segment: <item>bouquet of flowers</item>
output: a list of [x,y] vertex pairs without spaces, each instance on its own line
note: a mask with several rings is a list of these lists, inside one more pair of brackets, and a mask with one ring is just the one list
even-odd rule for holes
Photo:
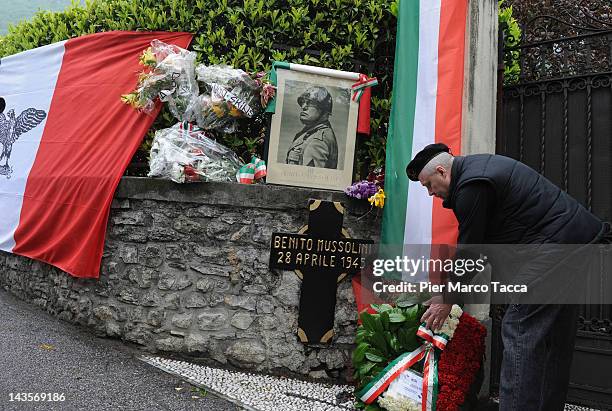
[[404,411],[421,410],[458,411],[466,401],[482,362],[486,329],[475,319],[455,305],[441,329],[436,332],[426,329],[419,321],[426,307],[399,302],[395,307],[387,304],[372,305],[377,314],[361,313],[360,318],[362,323],[357,332],[357,346],[353,354],[355,377],[358,382],[357,407],[372,410]]
[[192,126],[187,123],[180,123],[170,128],[157,131],[152,144],[149,177],[166,177],[178,183],[204,181],[236,181],[236,175],[241,166],[239,159],[233,151],[208,137],[205,131]]
[[242,70],[223,65],[205,66],[201,65],[195,68],[197,79],[203,86],[203,93],[192,101],[189,110],[189,115],[202,129],[215,130],[226,133],[236,132],[237,120],[241,118],[252,118],[265,108],[270,98],[274,96],[275,88],[265,80],[265,73],[257,73],[254,78]]
[[171,113],[180,121],[188,121],[187,108],[192,100],[198,95],[199,91],[195,76],[195,64],[196,54],[176,46],[167,44],[155,39],[149,48],[143,52],[140,58],[140,63],[145,69],[139,74],[138,83],[136,89],[130,93],[122,96],[122,101],[141,111],[151,113],[155,107],[157,101],[167,102]]

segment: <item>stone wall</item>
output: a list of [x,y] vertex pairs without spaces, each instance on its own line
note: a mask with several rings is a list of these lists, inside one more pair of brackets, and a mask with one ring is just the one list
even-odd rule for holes
[[148,348],[259,371],[276,371],[316,377],[346,378],[356,327],[356,310],[350,280],[342,281],[338,290],[333,343],[326,347],[303,346],[296,336],[300,281],[294,273],[270,271],[268,267],[270,240],[272,231],[297,232],[308,220],[307,202],[309,198],[342,201],[346,208],[345,227],[353,237],[377,240],[382,216],[374,212],[357,221],[369,208],[367,202],[353,200],[340,193],[275,186],[214,183],[177,185],[167,181],[125,177],[118,188],[110,215],[100,278],[96,280],[75,278],[49,265],[18,256],[0,252],[0,286],[23,299],[29,301],[64,320],[89,327],[100,335],[122,339]]

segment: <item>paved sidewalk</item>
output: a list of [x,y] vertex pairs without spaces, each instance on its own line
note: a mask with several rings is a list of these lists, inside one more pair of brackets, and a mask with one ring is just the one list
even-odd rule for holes
[[[0,289],[0,410],[176,410],[238,410],[236,406],[209,393],[195,400],[192,396],[202,396],[189,384],[144,363],[134,357],[137,352],[118,341],[97,338],[85,330],[58,320],[45,312],[20,300]],[[65,402],[10,402],[10,393],[64,393]]]

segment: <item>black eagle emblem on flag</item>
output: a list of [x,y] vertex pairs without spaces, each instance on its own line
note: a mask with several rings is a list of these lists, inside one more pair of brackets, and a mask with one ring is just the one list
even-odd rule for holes
[[[17,116],[15,116],[15,112],[12,108],[7,112],[5,117],[4,110],[6,104],[4,99],[0,97],[0,143],[2,146],[2,150],[0,154],[0,175],[6,175],[9,179],[12,172],[9,162],[13,145],[18,138],[23,134],[31,130],[37,126],[45,119],[47,114],[45,111],[32,108],[26,109]],[[4,159],[4,164],[1,163]]]

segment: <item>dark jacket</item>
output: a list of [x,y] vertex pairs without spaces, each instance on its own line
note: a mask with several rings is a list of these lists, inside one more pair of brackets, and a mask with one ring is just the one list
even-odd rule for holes
[[544,177],[521,162],[500,155],[479,154],[455,158],[452,168],[449,196],[444,203],[444,207],[454,209],[454,201],[458,192],[471,182],[480,181],[488,183],[493,190],[494,201],[489,214],[485,238],[487,244],[585,244],[594,240],[602,229],[602,221],[587,210],[573,198]]

